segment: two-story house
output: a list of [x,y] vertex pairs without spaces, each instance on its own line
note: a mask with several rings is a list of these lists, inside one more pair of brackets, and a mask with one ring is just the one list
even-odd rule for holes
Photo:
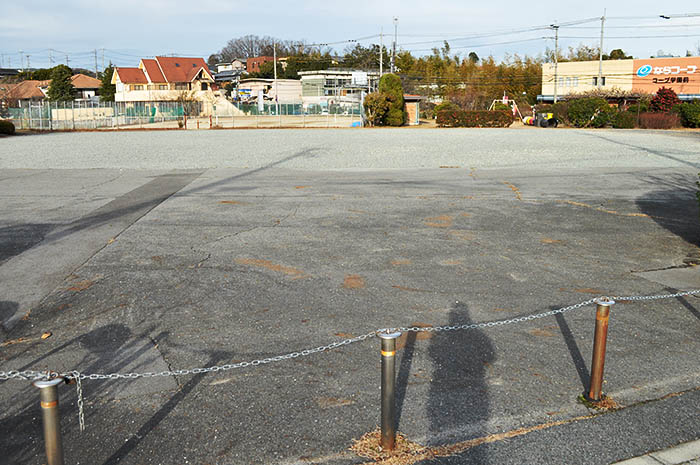
[[202,113],[210,114],[215,97],[212,88],[214,80],[203,58],[181,57],[155,57],[155,59],[142,59],[137,68],[117,67],[111,81],[116,86],[115,95],[115,102],[151,102],[174,101],[181,99],[200,101]]

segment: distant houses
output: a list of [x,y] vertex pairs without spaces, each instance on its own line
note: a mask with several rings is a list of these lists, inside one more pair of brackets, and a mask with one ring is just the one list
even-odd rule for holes
[[203,107],[200,111],[207,112],[215,100],[213,87],[215,80],[203,58],[181,57],[156,57],[152,59],[141,59],[137,67],[116,67],[111,81],[115,86],[115,102],[157,102],[185,100],[202,102]]
[[[4,83],[0,84],[0,100],[7,105],[18,104],[24,102],[39,102],[48,99],[48,89],[52,80],[26,80],[19,83]],[[79,101],[95,101],[97,98],[101,81],[92,77],[82,74],[76,74],[70,77],[74,88],[74,100]]]

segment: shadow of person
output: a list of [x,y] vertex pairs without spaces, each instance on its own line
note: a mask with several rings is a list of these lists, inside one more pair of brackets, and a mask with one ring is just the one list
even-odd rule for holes
[[[431,444],[448,444],[486,435],[486,423],[489,417],[488,387],[485,378],[486,365],[495,359],[493,347],[490,340],[480,329],[471,329],[437,334],[432,338],[429,351],[433,366],[433,372],[428,401],[427,413],[430,421]],[[467,305],[457,301],[450,313],[449,325],[472,324]],[[460,454],[461,463],[485,464],[489,461],[484,448],[477,446]]]

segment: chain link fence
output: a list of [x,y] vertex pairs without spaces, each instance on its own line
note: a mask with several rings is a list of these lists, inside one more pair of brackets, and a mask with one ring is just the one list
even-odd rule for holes
[[112,102],[90,101],[53,102],[45,101],[21,101],[18,106],[3,109],[0,117],[11,120],[18,130],[54,131],[71,130],[108,130],[142,128],[147,129],[208,129],[286,127],[358,127],[363,125],[363,111],[359,102],[343,102],[325,105],[309,103],[282,103],[266,102],[262,104],[233,103],[221,100],[213,103],[165,101],[149,102]]

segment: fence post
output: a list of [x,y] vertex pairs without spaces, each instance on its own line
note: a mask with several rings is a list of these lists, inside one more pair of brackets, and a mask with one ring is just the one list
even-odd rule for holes
[[64,460],[60,424],[60,417],[58,399],[57,385],[64,382],[64,378],[56,378],[46,381],[36,381],[32,384],[40,390],[40,402],[42,413],[45,449],[48,465],[64,465]]
[[606,349],[608,327],[610,308],[615,302],[607,297],[602,297],[595,300],[597,305],[596,312],[596,319],[594,337],[594,344],[591,368],[590,387],[588,394],[588,399],[596,401],[601,399]]
[[385,450],[393,450],[395,446],[396,427],[395,422],[395,366],[396,340],[402,334],[399,332],[388,332],[391,330],[387,330],[378,334],[381,341],[381,429],[380,447]]

